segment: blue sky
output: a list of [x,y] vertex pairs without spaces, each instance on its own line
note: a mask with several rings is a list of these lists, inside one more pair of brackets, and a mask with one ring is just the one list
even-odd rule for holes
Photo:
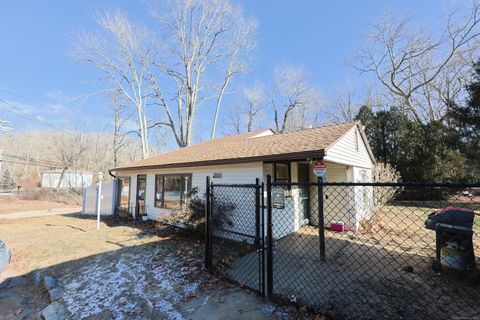
[[[110,126],[109,109],[101,95],[96,95],[81,102],[74,98],[91,94],[105,87],[97,81],[99,77],[95,71],[72,61],[67,54],[70,47],[72,34],[81,29],[92,29],[94,25],[91,17],[97,9],[120,7],[134,20],[140,20],[148,14],[141,2],[132,0],[114,1],[110,0],[52,1],[17,0],[2,2],[0,6],[0,87],[30,100],[27,100],[0,90],[0,98],[23,108],[33,115],[41,117],[58,125],[81,125],[93,130],[105,130]],[[282,64],[303,65],[313,84],[321,89],[328,103],[336,89],[351,83],[361,86],[362,78],[345,63],[361,44],[369,23],[386,11],[413,16],[417,23],[434,28],[440,25],[439,20],[452,1],[415,0],[391,1],[366,0],[360,1],[292,1],[269,1],[245,0],[239,2],[248,16],[255,17],[259,24],[257,35],[258,45],[254,52],[256,62],[252,72],[233,83],[232,91],[242,86],[252,84],[257,79],[266,83],[270,82],[276,65]],[[8,118],[16,130],[24,130],[33,127],[45,127],[41,124],[24,119],[0,104],[0,118]],[[208,114],[199,120],[208,123]],[[200,122],[197,130],[202,131]]]

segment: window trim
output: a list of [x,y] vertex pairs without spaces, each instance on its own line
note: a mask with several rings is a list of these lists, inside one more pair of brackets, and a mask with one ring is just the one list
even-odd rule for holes
[[[131,176],[128,176],[124,177],[118,177],[118,180],[121,181],[122,181],[122,186],[124,186],[124,181],[128,180],[129,189],[128,190],[127,213],[128,212],[130,212],[131,193],[132,189],[132,180]],[[118,181],[117,183],[117,197],[116,201],[115,214],[119,213],[117,212],[121,205],[122,190],[119,188],[118,187]]]
[[[190,173],[173,173],[169,174],[155,174],[155,184],[154,203],[154,207],[156,208],[167,209],[169,208],[165,208],[164,195],[165,197],[165,190],[164,185],[165,181],[165,177],[180,176],[182,180],[183,177],[188,177],[188,181],[187,190],[183,190],[184,187],[182,183],[181,190],[181,196],[180,205],[183,205],[185,203],[185,199],[184,195],[189,192],[192,188],[192,174]],[[157,187],[157,178],[159,178],[160,176],[162,180],[161,183],[162,187],[161,196],[161,200],[156,199],[158,190]],[[158,201],[160,202],[160,205],[156,205]]]
[[[278,162],[273,162],[273,172],[274,182],[278,182],[277,175],[277,164],[280,164],[287,165],[288,171],[288,183],[291,183],[292,179],[291,170],[291,162],[285,162],[282,161]],[[282,180],[284,180],[283,178]]]

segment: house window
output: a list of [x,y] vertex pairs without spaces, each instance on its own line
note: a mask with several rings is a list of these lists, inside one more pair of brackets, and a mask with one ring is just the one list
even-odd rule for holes
[[282,182],[287,183],[291,182],[291,176],[290,163],[274,163],[274,176],[275,182]]
[[173,174],[171,175],[156,175],[155,184],[155,207],[161,208],[176,209],[180,209],[185,202],[187,196],[191,189],[191,174]]

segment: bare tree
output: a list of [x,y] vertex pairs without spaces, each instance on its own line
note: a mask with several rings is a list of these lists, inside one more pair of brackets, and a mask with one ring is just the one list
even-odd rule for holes
[[79,131],[73,132],[64,132],[58,133],[53,144],[49,147],[55,159],[61,164],[62,168],[61,174],[58,182],[56,188],[56,190],[60,188],[63,181],[64,177],[66,171],[73,168],[77,168],[83,156],[87,149],[87,141],[86,137],[84,133]]
[[141,142],[143,158],[147,158],[149,154],[147,115],[148,82],[145,81],[145,63],[150,60],[152,49],[149,32],[144,28],[132,24],[122,12],[116,10],[97,15],[96,22],[101,28],[100,32],[84,32],[76,34],[73,47],[73,57],[79,61],[85,62],[102,72],[106,77],[112,81],[116,89],[120,90],[125,98],[134,106],[136,114],[138,130]]
[[244,100],[241,105],[237,105],[230,111],[228,120],[226,124],[227,126],[227,133],[233,133],[238,134],[244,131],[250,132],[256,127],[256,123],[263,117],[263,112],[269,105],[268,97],[262,84],[257,81],[253,87],[243,89]]
[[[440,99],[451,94],[444,91],[453,87],[444,88],[442,84],[453,84],[458,88],[456,81],[458,77],[458,71],[464,72],[471,63],[468,58],[474,52],[478,52],[478,42],[480,34],[479,25],[479,4],[475,2],[470,8],[458,8],[448,13],[444,29],[440,34],[432,32],[425,28],[413,28],[409,19],[398,19],[390,15],[385,16],[380,22],[373,25],[364,49],[356,57],[354,65],[361,72],[372,73],[375,77],[391,94],[393,103],[398,103],[403,111],[411,116],[418,122],[440,119],[444,113],[434,99]],[[434,88],[441,91],[435,95]]]
[[238,134],[242,133],[242,127],[243,129],[242,122],[242,112],[239,110],[234,110],[228,114],[228,118],[226,122],[225,123],[224,133],[225,135]]
[[321,105],[321,98],[320,91],[309,84],[303,68],[287,66],[289,67],[278,67],[275,71],[275,88],[271,100],[274,112],[274,123],[276,131],[280,133],[305,128],[318,124],[318,112]]
[[257,117],[259,117],[263,111],[269,104],[267,100],[267,96],[263,87],[259,82],[256,82],[254,87],[245,89],[244,94],[246,98],[247,107],[246,110],[246,128],[247,132],[252,131],[256,120],[258,120]]
[[335,109],[330,113],[330,117],[335,122],[341,123],[342,122],[348,122],[353,121],[357,112],[359,108],[357,93],[355,89],[348,85],[345,89],[336,91],[334,100],[333,104]]
[[348,84],[336,91],[332,104],[333,108],[328,114],[328,116],[333,122],[338,123],[355,121],[354,120],[361,106],[366,106],[373,110],[374,109],[378,109],[384,107],[383,102],[383,92],[377,88],[367,83],[362,91],[359,90],[350,84]]
[[125,138],[128,132],[123,132],[123,128],[127,118],[123,116],[126,110],[126,105],[122,101],[122,95],[120,90],[114,90],[111,95],[111,100],[113,115],[114,124],[112,142],[112,157],[113,167],[116,167],[118,164],[118,160],[121,150],[126,144]]
[[253,36],[256,29],[256,25],[253,21],[249,21],[240,16],[234,20],[234,27],[230,37],[231,41],[226,41],[227,45],[226,50],[226,66],[224,72],[223,80],[220,86],[219,94],[216,99],[216,103],[214,117],[212,124],[211,139],[215,137],[217,122],[221,103],[227,87],[234,76],[235,75],[246,71],[248,66],[245,62],[245,56],[254,47]]
[[[155,103],[161,106],[165,112],[166,120],[157,124],[170,127],[176,142],[180,148],[191,144],[194,119],[199,106],[212,95],[217,97],[211,136],[214,137],[216,124],[221,103],[227,87],[235,75],[243,71],[245,67],[240,58],[252,47],[251,38],[255,30],[255,24],[252,20],[244,18],[240,9],[234,6],[227,0],[211,0],[207,1],[193,0],[177,0],[169,2],[170,6],[166,14],[155,14],[160,24],[159,30],[166,36],[161,43],[165,46],[159,51],[164,55],[156,58],[149,63],[149,79],[154,93]],[[207,78],[207,74],[223,74],[223,78],[220,82],[220,90],[215,95],[208,91],[208,87],[212,87],[212,79]],[[175,88],[174,92],[171,92],[172,83]]]

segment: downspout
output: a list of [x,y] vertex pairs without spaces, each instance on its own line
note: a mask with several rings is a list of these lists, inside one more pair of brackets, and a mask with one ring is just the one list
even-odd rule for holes
[[109,169],[108,171],[109,175],[115,179],[117,179],[117,176],[112,173],[112,170],[114,169]]

